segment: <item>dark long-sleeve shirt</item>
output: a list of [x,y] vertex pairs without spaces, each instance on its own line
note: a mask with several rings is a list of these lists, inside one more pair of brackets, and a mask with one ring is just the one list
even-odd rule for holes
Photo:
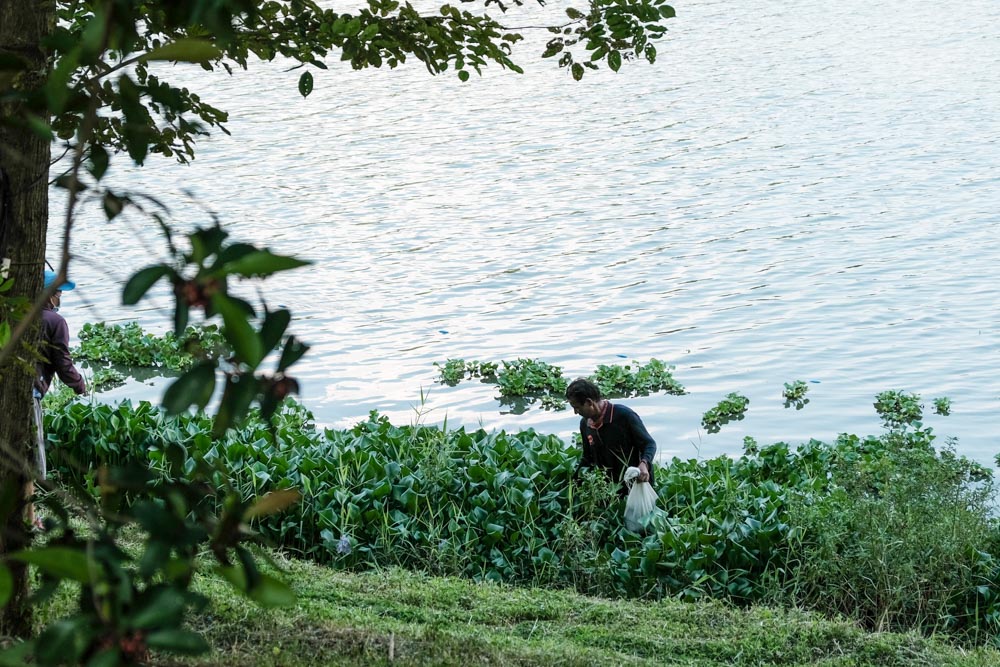
[[638,466],[640,461],[646,461],[650,476],[650,483],[653,483],[652,461],[656,451],[655,442],[636,413],[625,405],[608,403],[597,427],[586,418],[581,418],[580,427],[582,439],[583,454],[578,468],[598,467],[604,469],[612,481],[622,482],[625,469],[634,466]]
[[65,319],[49,306],[42,311],[40,353],[44,360],[37,363],[37,377],[34,387],[43,395],[47,392],[54,376],[58,376],[62,382],[71,388],[78,394],[86,393],[86,384],[82,376],[74,365],[69,352],[69,330]]

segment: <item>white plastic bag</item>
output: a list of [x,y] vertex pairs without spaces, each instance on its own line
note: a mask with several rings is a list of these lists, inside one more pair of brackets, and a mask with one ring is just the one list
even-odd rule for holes
[[626,503],[624,514],[626,527],[631,531],[637,533],[645,532],[648,519],[656,510],[656,503],[658,496],[649,482],[641,482],[633,481],[639,476],[639,469],[635,467],[630,467],[625,470],[624,478],[627,483],[631,483],[631,488]]

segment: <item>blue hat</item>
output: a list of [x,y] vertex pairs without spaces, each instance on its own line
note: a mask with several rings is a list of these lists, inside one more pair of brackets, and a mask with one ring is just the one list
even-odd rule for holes
[[[47,288],[51,286],[55,280],[57,275],[54,271],[46,270],[44,272],[44,287]],[[58,289],[61,291],[67,291],[75,289],[75,283],[71,281],[65,281]]]

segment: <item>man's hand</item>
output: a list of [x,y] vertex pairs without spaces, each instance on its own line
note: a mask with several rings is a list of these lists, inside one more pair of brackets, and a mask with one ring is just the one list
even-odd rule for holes
[[638,466],[639,472],[637,479],[638,482],[649,482],[650,478],[648,464],[644,461],[640,461]]

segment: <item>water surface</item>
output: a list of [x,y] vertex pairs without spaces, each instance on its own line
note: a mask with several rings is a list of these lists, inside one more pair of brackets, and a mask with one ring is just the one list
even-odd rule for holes
[[[629,64],[619,73],[589,73],[581,83],[523,51],[524,76],[493,70],[463,85],[453,76],[431,78],[419,64],[393,71],[351,72],[332,60],[305,101],[294,91],[298,73],[272,63],[230,78],[177,67],[170,73],[230,113],[231,134],[200,142],[196,161],[186,168],[157,158],[141,169],[116,168],[113,182],[169,201],[177,224],[207,224],[213,211],[236,237],[315,261],[313,266],[266,284],[269,298],[294,310],[294,331],[314,347],[299,368],[305,402],[321,423],[345,426],[378,409],[399,424],[415,421],[572,434],[577,423],[571,413],[531,409],[520,415],[498,405],[496,387],[472,381],[451,388],[438,384],[434,361],[536,358],[562,366],[568,377],[590,374],[597,365],[658,358],[672,364],[690,394],[631,399],[667,458],[738,453],[747,434],[765,443],[880,431],[872,400],[883,389],[903,389],[924,396],[928,422],[939,435],[957,436],[959,451],[988,464],[1000,449],[996,436],[1000,342],[994,296],[1000,276],[998,165],[1000,126],[1000,3],[974,0],[946,7],[926,3],[798,0],[747,4],[724,0],[678,4],[655,65]],[[120,280],[162,255],[154,228],[137,216],[110,226],[92,212],[78,221],[72,276],[81,286],[63,306],[74,329],[86,320],[139,321],[158,332],[171,326],[166,291],[136,310],[120,307]],[[733,390],[751,398],[747,418],[710,435],[700,428],[701,414]],[[801,411],[782,407],[783,383],[809,380],[811,402]],[[162,385],[133,382],[110,397],[158,397]],[[951,397],[952,416],[932,415],[931,398]]]

